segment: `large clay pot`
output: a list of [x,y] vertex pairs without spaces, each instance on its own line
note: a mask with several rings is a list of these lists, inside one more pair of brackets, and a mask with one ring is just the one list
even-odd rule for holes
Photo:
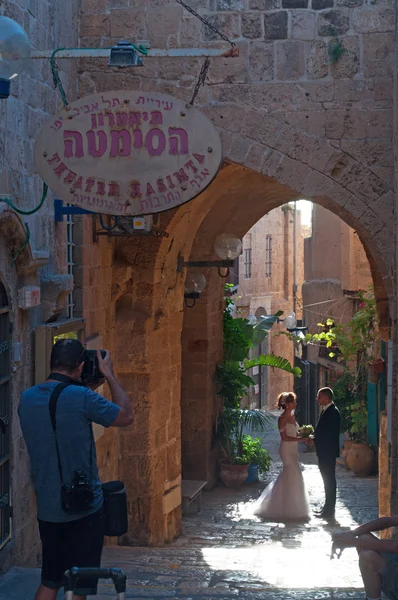
[[344,442],[343,448],[341,450],[341,457],[343,461],[345,467],[348,468],[347,459],[348,454],[351,448],[355,442],[351,440],[346,439]]
[[377,374],[380,374],[384,372],[385,368],[385,363],[384,359],[380,358],[376,360],[375,360],[372,365],[374,370]]
[[364,443],[354,443],[351,447],[348,453],[347,458],[347,463],[349,468],[358,476],[368,476],[371,472],[374,465],[374,453],[372,449],[368,444]]
[[229,463],[223,460],[220,464],[220,477],[225,486],[231,488],[236,488],[242,486],[247,478],[248,474],[249,465],[238,465]]

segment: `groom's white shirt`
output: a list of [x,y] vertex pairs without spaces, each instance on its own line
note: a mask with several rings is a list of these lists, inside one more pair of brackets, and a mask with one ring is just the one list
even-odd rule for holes
[[329,407],[333,405],[333,402],[332,402],[328,404],[323,406],[321,411],[320,416],[322,416],[326,411]]

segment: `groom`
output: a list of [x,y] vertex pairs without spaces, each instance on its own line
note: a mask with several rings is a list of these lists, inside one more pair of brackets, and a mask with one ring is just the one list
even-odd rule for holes
[[336,493],[336,477],[335,473],[336,465],[336,459],[340,454],[340,445],[339,441],[340,429],[340,413],[333,401],[333,392],[330,388],[326,387],[319,390],[317,396],[317,400],[321,408],[320,416],[314,434],[314,440],[320,472],[323,480],[325,492],[325,501],[324,508],[316,516],[323,518],[331,518],[335,516]]

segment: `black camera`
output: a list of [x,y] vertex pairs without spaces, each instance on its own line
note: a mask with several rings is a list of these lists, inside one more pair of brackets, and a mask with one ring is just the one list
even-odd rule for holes
[[[82,372],[81,377],[82,382],[86,385],[99,381],[104,378],[103,374],[100,372],[97,354],[97,350],[85,350],[84,360],[84,364]],[[104,358],[106,354],[106,350],[100,350],[102,358]]]
[[85,512],[91,508],[94,498],[94,494],[85,474],[82,471],[78,470],[74,472],[74,476],[71,487],[63,485],[61,490],[62,498],[62,508],[65,513],[80,513]]

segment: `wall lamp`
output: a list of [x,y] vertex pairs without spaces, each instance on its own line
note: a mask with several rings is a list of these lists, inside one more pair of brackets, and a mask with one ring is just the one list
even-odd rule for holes
[[229,275],[230,269],[234,264],[234,260],[241,254],[242,248],[242,241],[238,238],[230,234],[222,234],[216,238],[214,246],[215,253],[222,260],[216,261],[185,261],[183,256],[179,255],[177,263],[177,272],[182,272],[184,268],[208,268],[217,267],[220,277],[225,278]]
[[13,20],[4,16],[0,16],[0,99],[5,99],[9,97],[10,93],[10,82],[29,66],[30,51],[31,51],[29,39],[23,28]]
[[204,290],[206,286],[206,280],[203,274],[190,271],[188,271],[187,276],[185,281],[184,298],[185,305],[189,308],[195,307],[196,302],[200,297],[200,295]]
[[141,56],[137,50],[135,46],[128,41],[119,41],[116,45],[111,48],[110,52],[109,65],[112,66],[121,68],[132,67],[139,67],[143,66],[143,61]]
[[[216,261],[185,261],[183,256],[179,255],[177,262],[177,272],[181,273],[186,267],[191,269],[202,268],[217,267],[219,275],[224,278],[228,276],[230,268],[234,265],[234,260],[241,254],[242,248],[242,243],[240,239],[230,234],[222,234],[216,238],[214,246],[215,253],[222,260]],[[190,308],[194,306],[206,286],[206,280],[202,273],[195,273],[190,270],[186,276],[184,296],[186,306]]]
[[277,321],[279,323],[283,322],[287,331],[294,334],[300,339],[304,338],[304,332],[308,331],[308,327],[297,327],[297,320],[296,315],[293,311],[289,311],[286,315],[285,319],[278,318]]

